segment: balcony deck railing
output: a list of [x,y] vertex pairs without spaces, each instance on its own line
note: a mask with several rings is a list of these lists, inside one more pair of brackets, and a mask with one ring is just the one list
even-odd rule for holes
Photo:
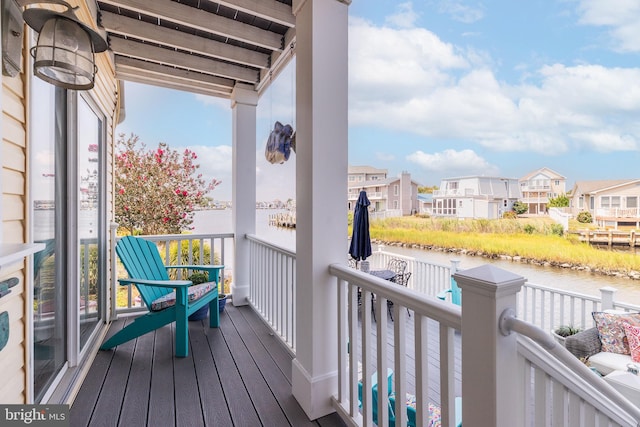
[[[404,396],[408,392],[415,395],[417,425],[428,425],[427,407],[430,401],[441,406],[442,426],[455,426],[455,396],[462,396],[462,416],[476,420],[473,425],[548,425],[583,426],[588,419],[598,425],[638,426],[640,410],[550,337],[548,332],[515,317],[498,294],[487,298],[496,300],[495,304],[476,304],[487,300],[486,278],[467,277],[466,290],[471,285],[481,290],[466,296],[475,309],[466,311],[471,318],[466,320],[460,307],[443,303],[416,292],[342,265],[334,264],[328,270],[337,278],[338,324],[335,336],[337,341],[338,391],[333,400],[336,410],[352,425],[373,426],[374,413],[373,380],[377,385],[377,426],[389,426],[389,397],[386,393],[388,368],[393,370],[392,389],[396,396]],[[507,379],[498,381],[490,388],[481,383],[465,389],[465,384],[482,382],[476,373],[485,369]],[[396,398],[393,410],[396,426],[406,425],[408,414],[404,399]],[[386,311],[388,299],[393,301],[393,332],[388,332]],[[496,318],[502,312],[500,324],[476,326],[478,319]],[[504,336],[514,332],[518,334],[515,347],[508,344]],[[371,294],[375,295],[376,321],[372,327]],[[482,362],[488,353],[488,360],[501,361],[496,365]],[[470,368],[464,372],[456,361],[460,353],[461,365]],[[472,333],[488,329],[486,337]],[[456,390],[458,379],[462,386],[462,392]],[[414,375],[412,386],[408,375]]]
[[296,349],[295,334],[296,298],[295,300],[296,253],[265,241],[253,235],[246,235],[250,245],[250,286],[248,302],[263,318],[276,334],[294,354]]

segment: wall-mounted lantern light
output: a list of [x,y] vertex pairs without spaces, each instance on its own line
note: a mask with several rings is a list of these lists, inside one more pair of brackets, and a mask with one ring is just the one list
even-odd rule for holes
[[97,69],[94,60],[94,52],[104,52],[108,47],[106,37],[95,31],[78,20],[72,7],[62,0],[37,1],[37,3],[53,3],[63,5],[68,9],[63,12],[57,12],[52,10],[39,8],[27,8],[23,13],[23,20],[34,30],[39,33],[37,45],[31,49],[31,54],[34,58],[34,74],[51,84],[68,89],[81,90],[91,89],[94,85],[94,80]]

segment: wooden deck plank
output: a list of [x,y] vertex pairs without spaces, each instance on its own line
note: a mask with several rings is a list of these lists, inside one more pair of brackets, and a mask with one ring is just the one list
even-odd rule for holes
[[[314,422],[310,421],[302,409],[293,396],[291,390],[291,383],[279,368],[274,360],[266,349],[262,341],[265,337],[258,337],[255,331],[249,323],[244,315],[246,310],[252,310],[249,308],[229,311],[229,315],[238,333],[263,376],[271,391],[279,403],[291,426],[313,426]],[[277,338],[270,336],[271,340],[277,340]],[[291,357],[289,357],[289,367],[291,364]]]
[[[241,366],[240,375],[246,387],[252,403],[257,413],[261,423],[266,426],[285,426],[289,424],[270,388],[261,373],[256,363],[240,335],[236,325],[233,323],[232,316],[228,314],[224,317],[226,321],[221,323],[221,327],[224,337],[236,363]],[[251,330],[247,341],[257,339]]]
[[[89,425],[93,411],[100,395],[101,390],[109,369],[114,353],[113,351],[99,351],[96,356],[88,373],[78,393],[83,398],[75,400],[70,410],[70,425],[75,426],[85,426]],[[124,320],[118,320],[112,324],[109,333],[114,334],[124,326]]]
[[248,393],[242,380],[234,359],[235,354],[232,354],[226,342],[222,332],[222,327],[230,324],[230,319],[225,314],[220,317],[220,328],[213,328],[208,330],[207,334],[222,386],[228,406],[229,411],[234,424],[238,426],[256,426],[260,425],[260,421],[256,411],[252,404]]
[[147,426],[157,425],[168,426],[175,425],[174,380],[173,371],[174,349],[174,341],[173,336],[174,330],[170,324],[155,331],[154,354],[154,360],[152,368],[152,373],[149,396],[149,410],[147,418]]
[[[193,352],[190,350],[188,356],[183,358],[174,358],[174,382],[175,392],[174,396],[176,416],[176,426],[180,427],[187,426],[200,427],[204,424],[203,414],[196,375],[193,356]],[[190,326],[189,331],[190,338],[194,335],[203,334],[202,328],[198,329]]]
[[[206,333],[192,333],[193,328],[190,321],[190,338],[191,350],[195,364],[195,370],[197,381],[199,386],[200,398],[204,422],[206,426],[228,426],[232,425],[231,416],[229,412],[215,362]],[[208,328],[208,319],[205,320],[206,326]],[[202,327],[202,321],[195,324],[199,323]]]
[[254,331],[254,332],[288,380],[291,384],[292,370],[292,357],[290,352],[282,343],[278,337],[274,336],[272,331],[265,323],[255,312],[251,307],[247,306],[235,307],[243,315]]
[[146,420],[148,412],[149,398],[149,390],[152,372],[154,335],[150,333],[141,337],[136,340],[130,374],[124,396],[124,400],[120,414],[118,425],[124,427],[135,425],[142,419]]
[[[117,426],[118,422],[118,416],[113,414],[116,410],[119,415],[122,406],[132,364],[134,350],[136,342],[134,340],[122,344],[115,348],[112,361],[108,373],[103,384],[103,388],[110,391],[107,393],[100,393],[93,415],[89,425],[98,427],[105,426]],[[95,414],[112,414],[111,416],[99,416]]]

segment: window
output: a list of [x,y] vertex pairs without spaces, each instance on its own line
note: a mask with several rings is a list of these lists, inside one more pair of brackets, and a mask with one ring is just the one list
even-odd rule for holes
[[397,196],[399,195],[399,184],[398,186],[397,184],[393,186],[394,190],[394,195]]
[[399,205],[397,200],[394,200],[393,204],[394,208],[395,209],[399,209]]
[[611,196],[611,208],[620,208],[621,204],[621,200],[620,196]]
[[626,208],[637,208],[638,206],[638,197],[636,196],[628,196],[626,199]]
[[559,186],[560,184],[560,180],[555,180],[554,183],[555,186]]
[[103,256],[102,242],[106,242],[105,235],[102,231],[107,229],[101,214],[101,208],[105,205],[101,201],[104,178],[102,176],[105,153],[103,117],[97,111],[84,97],[79,96],[77,106],[77,173],[77,198],[78,202],[77,211],[78,219],[77,226],[78,264],[80,268],[79,286],[80,292],[79,304],[80,322],[80,345],[82,350],[99,323],[101,316],[102,291],[105,279],[101,260]]
[[350,175],[348,178],[349,182],[355,182],[355,177],[354,175]]
[[67,289],[64,276],[66,261],[64,222],[66,215],[65,193],[60,182],[66,182],[65,156],[57,154],[67,145],[63,137],[66,133],[67,114],[66,91],[57,89],[38,78],[31,77],[32,88],[30,102],[32,108],[31,145],[30,150],[34,153],[30,167],[31,191],[33,210],[33,234],[34,242],[45,243],[45,249],[34,256],[33,326],[33,351],[35,355],[33,363],[33,394],[35,402],[39,402],[66,361],[67,324],[65,314],[65,306],[67,298]]
[[603,208],[609,208],[610,206],[610,197],[608,196],[602,196],[600,199],[600,207]]
[[447,183],[447,187],[446,188],[450,190],[457,190],[458,188],[459,182],[455,181],[452,181]]

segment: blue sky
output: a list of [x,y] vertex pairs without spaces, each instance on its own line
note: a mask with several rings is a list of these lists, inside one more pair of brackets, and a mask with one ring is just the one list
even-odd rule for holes
[[[640,148],[640,2],[636,0],[495,0],[488,2],[457,0],[433,0],[406,2],[386,0],[353,0],[349,12],[349,164],[386,168],[392,177],[406,169],[421,185],[439,185],[441,178],[468,175],[497,175],[515,179],[544,166],[566,176],[569,189],[576,180],[640,178]],[[173,148],[189,146],[199,153],[204,174],[224,181],[213,193],[215,200],[231,199],[231,114],[229,101],[135,84],[126,83],[126,119],[116,131],[136,134],[151,147],[164,140]],[[293,66],[288,67],[260,100],[256,150],[258,200],[295,198],[295,154],[284,165],[271,165],[264,160],[264,146],[274,120],[295,125]]]

